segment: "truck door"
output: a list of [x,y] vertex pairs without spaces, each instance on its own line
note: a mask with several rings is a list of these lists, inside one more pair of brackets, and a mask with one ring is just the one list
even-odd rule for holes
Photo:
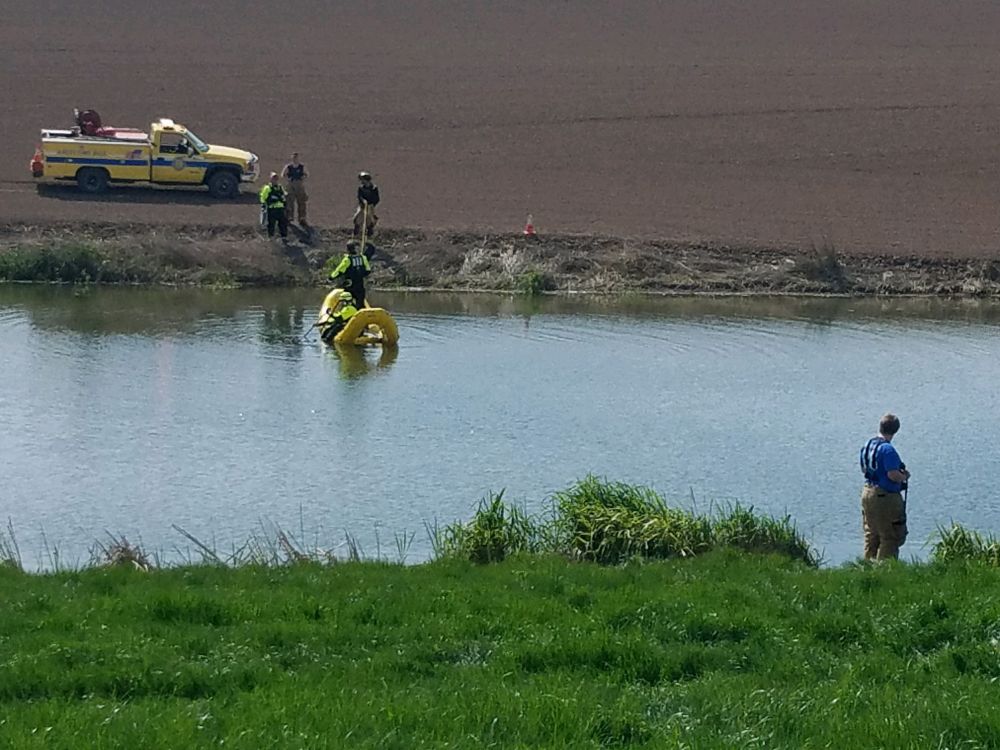
[[163,130],[154,135],[153,144],[153,156],[152,181],[159,183],[172,183],[199,184],[204,180],[206,160],[192,148],[182,132]]

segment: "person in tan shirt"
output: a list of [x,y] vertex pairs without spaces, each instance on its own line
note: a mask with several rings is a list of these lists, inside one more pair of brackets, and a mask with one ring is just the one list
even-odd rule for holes
[[287,220],[292,221],[297,220],[301,226],[307,227],[307,208],[308,196],[305,185],[308,175],[305,165],[300,162],[298,151],[291,154],[291,160],[283,169],[282,176],[287,186]]

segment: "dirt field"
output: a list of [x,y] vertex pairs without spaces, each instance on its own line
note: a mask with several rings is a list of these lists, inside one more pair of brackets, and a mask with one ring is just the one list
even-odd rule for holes
[[362,3],[316,0],[252,3],[229,0],[165,0],[159,3],[0,0],[0,74],[5,94],[0,114],[0,220],[230,224],[257,219],[252,200],[220,205],[199,194],[123,189],[100,200],[83,200],[71,189],[38,194],[26,169],[41,127],[68,126],[73,106],[95,107],[111,125],[142,126],[155,116],[174,116],[212,142],[243,146],[260,153],[265,169],[279,168],[292,148],[302,152],[311,172],[314,224],[343,225],[351,214],[356,170],[371,169],[383,189],[385,227],[516,232],[531,209],[539,230],[787,248],[831,244],[844,251],[949,257],[1000,255],[999,64],[1000,5],[990,0],[943,3],[938,0],[631,0],[627,3],[543,0],[372,0]]

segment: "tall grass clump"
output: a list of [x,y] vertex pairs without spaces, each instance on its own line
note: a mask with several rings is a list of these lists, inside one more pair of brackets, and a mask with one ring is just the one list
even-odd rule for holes
[[339,557],[332,551],[319,546],[309,547],[283,528],[261,521],[258,530],[251,534],[246,541],[228,551],[219,550],[214,544],[200,539],[181,527],[174,524],[173,529],[194,545],[197,558],[191,560],[189,552],[189,562],[225,567],[279,567],[303,564],[329,565],[341,561],[359,561],[365,556],[356,539],[349,534],[344,535],[346,552]]
[[835,247],[831,244],[826,244],[818,248],[814,247],[811,255],[806,255],[797,259],[794,267],[802,276],[811,281],[821,283],[834,292],[846,292],[850,285],[844,266],[839,257]]
[[89,283],[102,279],[103,259],[96,247],[83,243],[70,243],[70,244],[41,247],[16,247],[0,253],[0,280],[13,281],[41,281],[75,283]]
[[155,566],[154,562],[141,546],[141,545],[129,542],[124,535],[109,534],[109,539],[106,543],[98,539],[92,547],[90,563],[91,567],[110,567],[125,566],[148,572]]
[[778,553],[816,568],[820,562],[820,557],[798,531],[788,515],[779,519],[755,513],[752,506],[746,507],[737,504],[727,511],[720,513],[713,521],[713,531],[715,543],[719,546],[739,549],[754,553]]
[[8,519],[7,530],[0,529],[0,568],[8,567],[18,570],[23,570],[23,564],[21,555],[14,531],[12,521]]
[[954,522],[950,528],[939,527],[937,533],[938,538],[933,545],[932,554],[932,559],[936,562],[948,563],[956,561],[970,561],[984,563],[993,567],[1000,567],[1000,542],[992,534],[984,536],[973,530],[968,529]]
[[616,564],[637,556],[652,558],[687,557],[708,551],[714,545],[710,520],[685,511],[668,507],[661,496],[649,488],[604,480],[591,475],[555,495],[557,537],[565,551],[580,558],[606,564]]
[[505,502],[502,491],[498,493],[491,493],[480,501],[476,513],[468,523],[456,522],[436,531],[432,543],[439,556],[464,559],[480,564],[500,562],[513,554],[539,552],[542,547],[542,532],[538,522],[522,510]]

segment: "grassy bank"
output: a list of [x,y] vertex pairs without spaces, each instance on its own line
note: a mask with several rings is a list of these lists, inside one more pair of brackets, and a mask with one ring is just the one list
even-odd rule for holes
[[[844,253],[831,246],[819,248],[774,248],[701,244],[593,236],[546,236],[530,238],[510,235],[388,230],[379,232],[373,283],[383,288],[393,287],[507,291],[531,295],[546,292],[772,294],[904,294],[994,296],[1000,294],[1000,261],[990,258],[936,258]],[[29,224],[0,223],[0,280],[78,283],[145,283],[239,285],[311,285],[325,283],[325,263],[342,252],[348,236],[343,230],[293,231],[289,244],[267,240],[254,226],[166,226],[131,224]]]
[[578,748],[989,748],[1000,734],[1000,715],[993,709],[1000,672],[1000,618],[996,542],[956,527],[941,532],[932,564],[816,568],[815,557],[787,519],[770,519],[738,507],[705,515],[670,508],[651,490],[588,478],[554,495],[551,510],[534,517],[492,495],[471,520],[432,530],[437,559],[414,567],[375,561],[333,562],[329,556],[307,553],[286,537],[247,548],[240,559],[224,560],[206,547],[205,563],[146,571],[140,554],[125,543],[101,550],[106,564],[84,570],[30,576],[18,568],[11,530],[0,539],[0,645],[0,746],[23,748],[129,747]]
[[492,567],[452,560],[410,567],[371,563],[231,569],[206,565],[147,573],[120,567],[38,577],[1,569],[0,745],[21,748],[134,747],[338,747],[383,748],[448,747],[820,748],[824,747],[989,748],[1000,734],[1000,715],[995,710],[996,681],[1000,676],[1000,612],[995,569],[968,565],[814,570],[780,557],[718,552],[687,560],[608,567],[551,556],[516,556]]

